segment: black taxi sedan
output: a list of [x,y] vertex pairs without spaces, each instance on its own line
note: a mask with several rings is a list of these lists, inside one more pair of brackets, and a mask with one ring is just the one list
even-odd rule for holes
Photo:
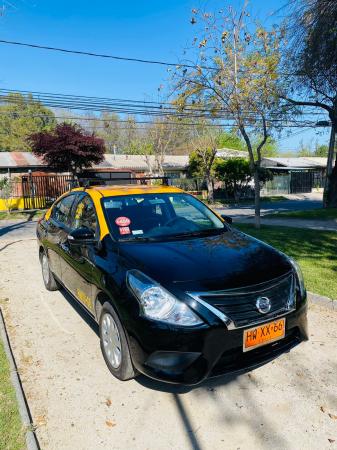
[[234,229],[223,217],[219,216],[194,197],[174,187],[129,185],[76,188],[59,198],[38,223],[37,232],[43,279],[47,290],[55,290],[63,285],[83,307],[99,324],[101,348],[106,364],[114,376],[121,380],[133,378],[139,372],[156,379],[173,383],[196,384],[208,377],[254,368],[289,350],[307,338],[306,293],[300,269],[294,261],[271,247]]

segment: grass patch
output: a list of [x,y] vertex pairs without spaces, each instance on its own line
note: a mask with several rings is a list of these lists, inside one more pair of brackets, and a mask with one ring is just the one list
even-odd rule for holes
[[46,210],[35,210],[33,211],[14,211],[10,213],[6,212],[0,212],[0,220],[20,219],[29,221],[40,217],[44,214]]
[[333,299],[337,299],[337,233],[335,232],[293,228],[288,227],[266,226],[262,226],[260,230],[255,229],[253,225],[243,224],[235,224],[235,226],[242,231],[264,241],[292,257],[300,264],[305,278],[306,288],[310,291]]
[[264,215],[263,217],[274,218],[291,218],[295,219],[318,220],[337,220],[337,208],[320,208],[318,209],[310,210],[288,211],[282,211],[271,214]]
[[26,448],[23,427],[18,409],[15,392],[10,380],[10,375],[9,366],[2,342],[0,340],[0,449],[5,450],[20,450]]

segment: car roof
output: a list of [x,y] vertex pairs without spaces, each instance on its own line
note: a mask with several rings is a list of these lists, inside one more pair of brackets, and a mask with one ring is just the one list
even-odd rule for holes
[[126,185],[111,185],[93,186],[86,188],[76,188],[71,191],[85,191],[89,193],[99,193],[102,197],[119,196],[127,195],[144,194],[150,194],[173,193],[180,193],[184,192],[183,190],[173,186],[166,186],[162,185],[158,186],[140,185],[133,185],[130,184]]

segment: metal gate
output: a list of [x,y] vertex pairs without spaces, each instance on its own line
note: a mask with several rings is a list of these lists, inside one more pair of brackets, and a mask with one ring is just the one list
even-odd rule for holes
[[71,181],[68,175],[55,175],[37,176],[30,175],[26,176],[22,176],[21,182],[22,184],[22,194],[24,201],[24,209],[44,209],[48,207],[61,195],[70,189],[70,185]]
[[309,193],[311,192],[314,185],[314,173],[310,171],[306,172],[301,171],[295,172],[297,171],[292,171],[291,174],[290,188],[290,192],[291,194],[302,193]]

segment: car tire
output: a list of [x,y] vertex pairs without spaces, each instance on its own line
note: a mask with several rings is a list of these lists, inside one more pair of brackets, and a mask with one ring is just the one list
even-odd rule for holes
[[44,250],[40,255],[40,260],[44,284],[47,290],[51,291],[55,291],[60,289],[60,285],[59,285],[50,269],[48,257],[46,252]]
[[106,302],[103,306],[101,311],[99,323],[99,330],[101,350],[105,361],[111,373],[120,380],[125,381],[134,378],[137,374],[137,372],[133,366],[132,362],[125,330],[124,329],[116,312],[110,303]]

